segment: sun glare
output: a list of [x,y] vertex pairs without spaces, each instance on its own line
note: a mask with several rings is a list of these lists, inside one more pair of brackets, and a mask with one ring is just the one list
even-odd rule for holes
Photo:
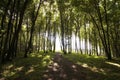
[[120,64],[115,63],[111,62],[105,62],[108,64],[116,66],[120,68]]

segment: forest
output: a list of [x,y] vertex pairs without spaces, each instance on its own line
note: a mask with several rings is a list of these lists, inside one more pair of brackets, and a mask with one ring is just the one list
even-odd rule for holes
[[120,38],[120,0],[0,0],[0,80],[119,80],[120,78]]

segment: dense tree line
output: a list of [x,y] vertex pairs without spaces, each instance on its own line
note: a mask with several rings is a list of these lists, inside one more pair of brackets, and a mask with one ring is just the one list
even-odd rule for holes
[[[112,57],[120,57],[120,51],[119,53],[120,45],[120,14],[119,16],[120,10],[120,1],[118,0],[6,0],[0,0],[0,62],[4,62],[12,59],[18,55],[16,54],[21,52],[24,53],[24,57],[27,57],[29,53],[34,52],[44,51],[45,53],[51,51],[55,52],[56,44],[56,36],[59,36],[61,41],[61,49],[65,54],[73,52],[72,49],[72,36],[74,33],[75,37],[75,52],[78,53],[92,55],[103,55],[107,57],[108,59],[112,59]],[[84,52],[82,49],[82,40],[84,40],[85,50]],[[91,46],[92,44],[92,48],[90,48]],[[79,38],[78,40],[76,39]],[[79,44],[78,42],[79,39]],[[80,47],[77,46],[79,45]]]

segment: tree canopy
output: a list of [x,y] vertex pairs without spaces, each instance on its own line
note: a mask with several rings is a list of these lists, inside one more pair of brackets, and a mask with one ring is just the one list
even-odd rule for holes
[[[24,79],[20,78],[22,80],[51,80],[55,79],[56,80],[80,80],[80,78],[86,80],[97,80],[94,76],[98,77],[98,80],[106,80],[120,79],[119,72],[120,65],[119,61],[120,57],[120,50],[119,52],[120,46],[120,0],[0,0],[0,80],[1,80],[1,76],[10,77],[6,80],[19,80],[14,78],[20,76],[16,74],[22,74]],[[52,75],[48,73],[54,73],[53,79],[48,79]],[[46,66],[48,66],[48,70],[45,72]],[[29,76],[34,75],[33,79]],[[28,76],[32,71],[34,73]],[[45,78],[41,77],[42,74]],[[45,76],[43,74],[44,71]],[[24,77],[27,76],[28,78]]]
[[[109,59],[111,59],[114,57],[120,57],[119,48],[120,50],[120,14],[119,16],[120,10],[120,1],[118,0],[19,0],[11,0],[5,1],[7,0],[4,0],[0,1],[0,56],[1,62],[7,61],[12,59],[18,55],[16,54],[21,52],[24,53],[24,57],[27,57],[29,53],[35,52],[44,51],[45,53],[51,51],[55,52],[56,50],[56,46],[57,42],[56,40],[59,36],[59,40],[61,49],[65,54],[74,52],[84,54],[93,55],[97,55],[97,56],[101,55],[105,56]],[[75,37],[74,41],[73,37]],[[74,49],[73,45],[75,45]]]

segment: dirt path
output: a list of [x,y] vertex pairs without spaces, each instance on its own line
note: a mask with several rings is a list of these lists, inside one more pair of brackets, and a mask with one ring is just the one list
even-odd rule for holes
[[75,64],[62,56],[60,53],[56,53],[56,54],[53,59],[53,63],[52,64],[48,66],[48,68],[45,73],[44,72],[43,79],[41,80],[86,80],[86,74],[83,72],[84,68],[76,64]]

